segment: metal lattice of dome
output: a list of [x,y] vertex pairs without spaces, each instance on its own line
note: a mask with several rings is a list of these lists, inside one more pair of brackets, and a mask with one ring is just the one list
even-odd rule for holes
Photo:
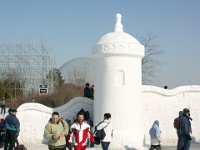
[[94,75],[93,71],[94,65],[93,59],[88,57],[79,57],[81,58],[76,58],[65,63],[59,68],[60,71],[63,79],[65,80],[65,83],[70,83],[74,84],[85,85],[86,82],[93,83],[94,83]]
[[48,80],[47,81],[46,76],[52,68],[55,68],[55,58],[51,50],[52,50],[51,46],[48,46],[45,44],[33,41],[30,41],[26,43],[21,42],[19,43],[8,43],[10,44],[4,43],[0,43],[0,77],[3,81],[5,77],[6,78],[3,74],[7,75],[9,73],[14,72],[18,75],[20,76],[19,84],[20,84],[18,88],[21,89],[23,88],[24,94],[30,94],[37,93],[39,88],[39,85],[44,83],[53,88],[53,82],[52,80]]

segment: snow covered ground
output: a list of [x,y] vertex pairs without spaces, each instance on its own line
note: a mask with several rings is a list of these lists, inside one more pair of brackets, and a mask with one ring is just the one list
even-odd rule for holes
[[[36,145],[25,145],[27,149],[28,150],[48,150],[48,146],[44,144],[38,144]],[[90,150],[95,150],[95,148],[87,148]],[[0,148],[0,150],[3,150],[3,148]]]
[[[48,146],[44,144],[39,144],[37,145],[25,145],[27,148],[27,150],[48,150]],[[199,150],[200,148],[200,144],[191,144],[191,146],[190,150]],[[174,150],[177,148],[173,146],[169,147],[171,146],[168,147],[164,146],[163,145],[162,150]],[[97,150],[101,148],[97,147],[95,148],[86,148],[89,150]],[[0,148],[0,150],[3,150],[3,148]]]

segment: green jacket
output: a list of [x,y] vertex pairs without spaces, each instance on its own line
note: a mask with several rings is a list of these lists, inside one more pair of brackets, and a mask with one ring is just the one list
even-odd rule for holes
[[58,135],[63,131],[64,131],[66,136],[67,136],[69,129],[69,127],[66,121],[62,120],[61,120],[57,123],[56,124],[52,122],[51,118],[45,127],[44,133],[44,137],[48,140],[48,143],[49,147],[53,147],[51,148],[56,147],[65,146],[66,144],[66,140],[65,136],[61,137],[60,138],[59,140],[55,141],[52,139],[53,135],[59,136]]

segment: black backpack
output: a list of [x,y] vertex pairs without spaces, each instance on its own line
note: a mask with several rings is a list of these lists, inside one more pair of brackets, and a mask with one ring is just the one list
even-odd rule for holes
[[95,144],[98,144],[96,145],[100,144],[100,140],[103,140],[105,138],[106,134],[104,130],[104,128],[106,128],[109,124],[109,123],[104,127],[100,130],[97,130],[97,126],[101,124],[103,122],[101,122],[95,127],[94,136],[95,140]]

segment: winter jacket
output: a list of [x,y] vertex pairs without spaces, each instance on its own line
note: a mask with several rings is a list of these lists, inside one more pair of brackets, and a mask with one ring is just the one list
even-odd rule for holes
[[71,143],[75,146],[86,146],[89,139],[90,139],[90,142],[93,142],[94,140],[93,134],[91,134],[90,129],[90,125],[84,122],[81,124],[78,123],[78,122],[74,122],[76,123],[73,123],[70,129],[71,131],[69,142],[70,143]]
[[67,128],[69,128],[67,123],[65,122],[67,121],[61,120],[57,123],[53,123],[51,118],[45,127],[44,133],[44,137],[48,140],[48,143],[49,147],[55,148],[56,147],[65,146],[66,144],[66,138],[65,136],[61,137],[60,138],[59,140],[55,141],[53,140],[53,136],[57,136],[62,132],[64,131],[66,136],[67,136],[69,129]]
[[105,120],[98,125],[97,125],[96,129],[99,130],[101,130],[103,127],[106,134],[105,138],[101,141],[104,142],[111,142],[111,141],[113,137],[113,133],[112,122],[111,123],[110,119],[105,119]]
[[191,125],[189,117],[188,117],[184,115],[183,116],[181,119],[181,133],[184,135],[190,135],[188,134],[192,133]]
[[161,141],[161,136],[160,138],[161,132],[159,127],[159,123],[157,120],[155,121],[154,122],[149,132],[149,133],[151,137],[151,145],[159,145]]
[[17,132],[17,135],[19,133],[20,129],[20,123],[17,117],[15,116],[17,115],[11,114],[9,115],[5,118],[5,126],[6,130],[9,130]]
[[90,88],[89,87],[85,87],[84,90],[84,97],[91,98],[93,97],[93,94]]

